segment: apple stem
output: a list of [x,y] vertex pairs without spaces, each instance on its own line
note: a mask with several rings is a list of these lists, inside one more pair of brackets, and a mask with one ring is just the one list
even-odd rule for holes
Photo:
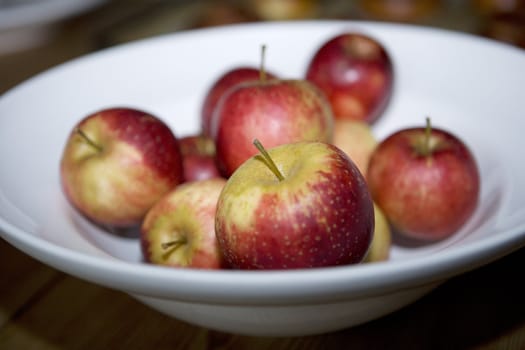
[[279,180],[279,181],[283,181],[285,179],[284,177],[262,144],[258,139],[254,139],[253,143],[258,150],[259,150],[263,157],[265,161],[265,163],[269,168],[276,176]]
[[263,44],[261,47],[261,60],[260,64],[259,77],[261,82],[265,82],[266,80],[265,60],[266,52],[266,45]]
[[423,147],[423,155],[426,156],[430,155],[430,146],[431,132],[432,130],[430,117],[426,117],[426,122],[425,135]]
[[75,132],[79,134],[87,143],[98,151],[100,152],[104,149],[101,146],[97,144],[90,138],[88,136],[83,130],[77,127],[75,128]]
[[179,238],[181,239],[178,239],[166,242],[161,243],[161,247],[162,249],[166,249],[174,247],[177,247],[186,243],[187,243],[187,240],[183,238]]

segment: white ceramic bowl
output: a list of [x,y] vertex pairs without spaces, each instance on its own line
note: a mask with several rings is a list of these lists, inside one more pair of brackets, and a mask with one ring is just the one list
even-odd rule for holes
[[[521,50],[472,36],[437,30],[406,26],[358,22],[328,21],[240,25],[168,35],[104,50],[59,66],[35,77],[4,94],[0,99],[0,227],[3,238],[26,253],[57,269],[86,280],[128,293],[149,306],[181,320],[223,331],[256,335],[305,335],[342,329],[380,317],[413,302],[449,278],[488,263],[523,246],[525,237],[525,167],[519,156],[525,142],[521,131],[525,129],[525,53]],[[149,110],[168,122],[178,136],[198,131],[200,104],[206,90],[215,78],[227,69],[240,64],[258,65],[261,44],[267,44],[267,67],[283,77],[301,78],[310,57],[320,44],[332,36],[351,29],[364,32],[380,40],[392,55],[396,76],[394,97],[381,120],[373,128],[379,139],[404,126],[422,125],[429,114],[435,126],[446,128],[461,137],[472,149],[480,166],[482,185],[480,205],[469,223],[450,239],[423,246],[394,245],[389,262],[319,269],[286,271],[200,271],[159,267],[142,263],[137,239],[113,236],[91,225],[70,208],[60,191],[58,165],[66,136],[76,122],[89,113],[104,107],[127,105]]]

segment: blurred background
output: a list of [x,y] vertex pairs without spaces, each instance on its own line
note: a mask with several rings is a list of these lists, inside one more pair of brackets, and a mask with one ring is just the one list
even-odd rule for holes
[[465,32],[487,37],[525,49],[525,0],[286,0],[171,0],[0,0],[0,93],[40,71],[72,58],[107,47],[130,41],[183,30],[247,22],[312,19],[343,19],[384,21],[436,27]]
[[[101,33],[102,44],[109,45],[123,41],[184,29],[222,25],[231,23],[261,21],[314,19],[342,19],[388,21],[425,25],[469,32],[491,37],[525,47],[525,1],[521,0],[354,0],[238,0],[202,1],[150,1],[141,6],[125,6],[127,11],[117,11],[123,17],[110,19],[110,23]],[[118,7],[131,3],[122,1],[112,1]]]

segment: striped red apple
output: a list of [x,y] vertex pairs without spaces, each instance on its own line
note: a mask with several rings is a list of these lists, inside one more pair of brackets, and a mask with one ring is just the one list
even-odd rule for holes
[[131,108],[108,108],[90,114],[76,124],[67,138],[60,164],[60,175],[63,190],[67,199],[79,212],[98,224],[117,227],[126,227],[138,225],[152,205],[163,195],[183,181],[182,160],[178,140],[171,130],[161,119],[147,112]]
[[225,267],[223,258],[218,245],[215,233],[215,218],[216,206],[219,195],[223,188],[226,180],[221,178],[188,182],[180,185],[159,200],[148,212],[141,226],[141,247],[143,255],[146,261],[154,264],[175,267],[184,267],[214,269]]
[[259,144],[260,154],[255,155],[242,164],[227,181],[218,201],[215,226],[217,238],[225,259],[231,267],[241,269],[282,269],[307,268],[360,263],[365,256],[372,240],[374,225],[374,212],[373,203],[364,178],[355,165],[346,154],[334,146],[326,143],[305,141],[278,146],[267,150]]

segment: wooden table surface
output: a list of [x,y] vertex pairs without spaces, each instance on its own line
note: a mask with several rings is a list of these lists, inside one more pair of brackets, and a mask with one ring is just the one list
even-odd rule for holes
[[[525,248],[486,266],[452,279],[410,306],[378,320],[349,329],[323,335],[293,338],[274,338],[252,337],[220,333],[194,326],[165,316],[141,304],[126,294],[98,286],[68,275],[42,264],[0,240],[0,349],[273,349],[434,349],[525,349],[525,290],[520,271],[525,265]],[[100,30],[111,16],[116,16],[110,5],[64,23],[56,37],[41,46],[16,53],[0,55],[0,93],[39,72],[60,63],[100,48],[101,42]]]

